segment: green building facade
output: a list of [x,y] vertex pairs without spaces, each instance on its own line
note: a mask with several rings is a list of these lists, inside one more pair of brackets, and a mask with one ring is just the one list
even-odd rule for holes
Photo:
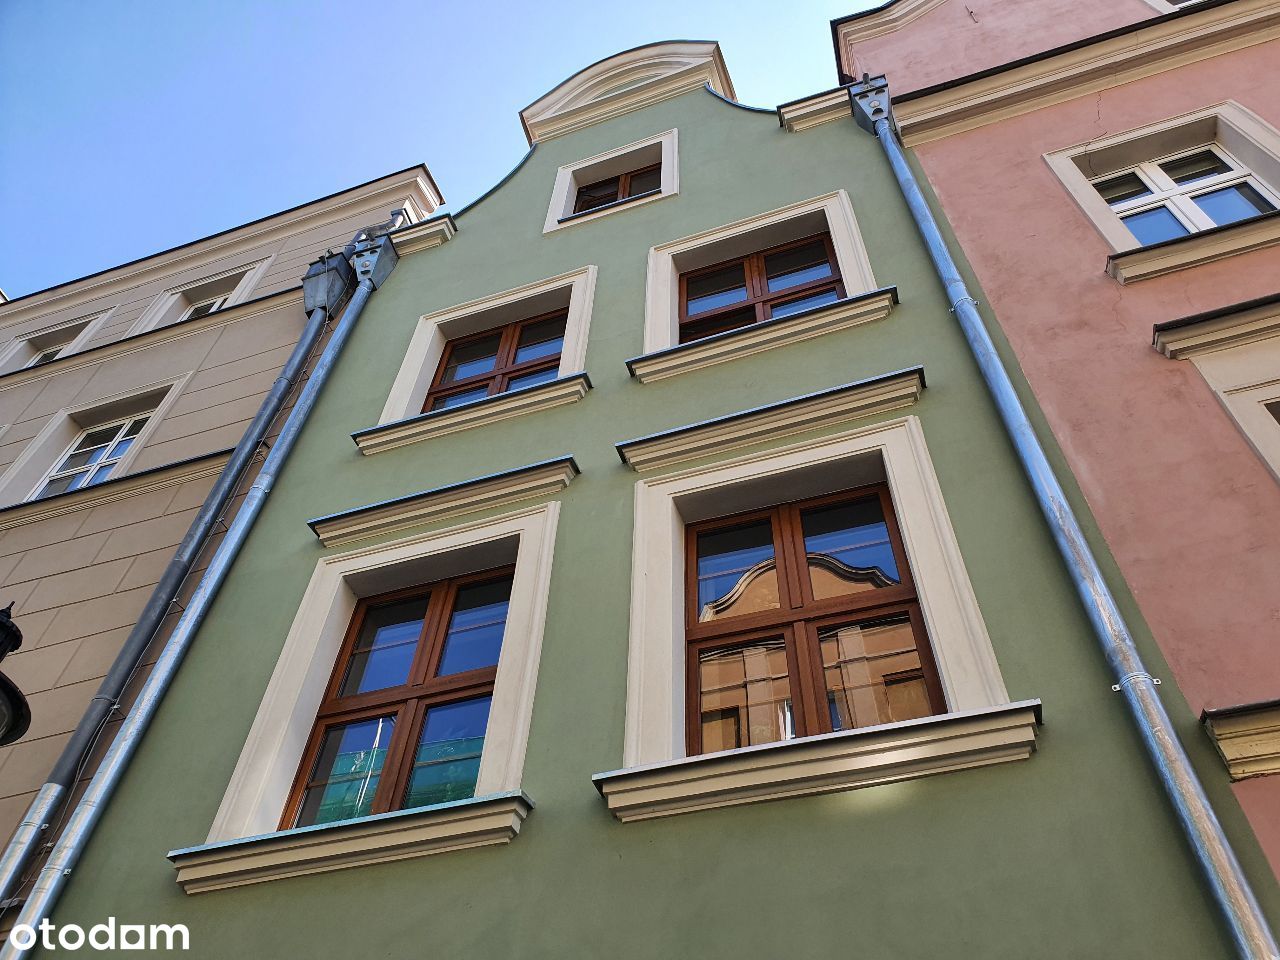
[[[371,300],[297,447],[53,915],[54,923],[186,923],[193,957],[819,957],[1228,957],[1232,948],[1093,640],[1088,623],[877,144],[850,120],[788,133],[773,113],[739,106],[715,44],[677,42],[632,50],[587,68],[522,113],[534,148],[507,179],[463,212],[397,231],[400,264]],[[1224,783],[1211,796],[1268,910],[1280,908],[1274,883]],[[1196,763],[1208,770],[1213,756],[1172,682],[1161,689]],[[391,732],[364,727],[340,750],[313,729],[320,709],[332,724],[396,718]],[[1154,670],[1161,663],[1093,528],[1088,531]],[[344,644],[355,644],[354,665],[331,677]],[[413,687],[392,704],[383,673]],[[360,623],[418,624],[423,630],[376,632]]]

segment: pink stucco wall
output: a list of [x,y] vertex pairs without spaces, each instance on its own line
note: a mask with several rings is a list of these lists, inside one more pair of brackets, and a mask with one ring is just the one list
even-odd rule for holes
[[[1280,42],[1273,42],[1177,69],[1176,83],[1163,74],[920,146],[917,152],[1103,531],[1181,688],[1195,710],[1275,698],[1280,686],[1280,486],[1190,362],[1168,360],[1150,346],[1152,324],[1276,292],[1280,287],[1280,247],[1256,251],[1122,287],[1103,272],[1109,247],[1047,166],[1042,154],[1103,135],[1114,134],[1232,98],[1280,127]],[[1237,795],[1280,873],[1280,776],[1238,784]]]
[[[1048,0],[948,0],[897,30],[861,41],[857,35],[883,22],[883,16],[872,15],[850,22],[847,28],[856,35],[841,41],[841,68],[850,76],[887,73],[894,90],[899,94],[955,79],[1059,46],[1161,15],[1157,10],[1143,0],[1077,0],[1068,6]],[[909,0],[898,0],[900,6]]]

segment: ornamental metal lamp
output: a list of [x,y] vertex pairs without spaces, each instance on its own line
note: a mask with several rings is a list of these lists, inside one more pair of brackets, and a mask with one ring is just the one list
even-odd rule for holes
[[[4,674],[0,671],[0,746],[10,744],[21,738],[29,728],[31,717],[27,700],[17,686]],[[21,646],[22,631],[13,623],[11,615],[13,602],[7,607],[0,610],[0,660]]]

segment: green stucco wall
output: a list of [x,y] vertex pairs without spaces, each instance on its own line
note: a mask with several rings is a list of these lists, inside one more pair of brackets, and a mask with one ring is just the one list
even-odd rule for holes
[[[459,218],[459,235],[443,247],[407,257],[373,298],[297,449],[53,918],[86,926],[111,914],[129,922],[187,923],[195,957],[750,958],[861,956],[878,958],[1217,958],[1232,952],[1097,651],[1094,640],[874,139],[846,121],[787,135],[772,114],[750,113],[698,91],[543,144],[502,188]],[[1041,698],[1046,712],[1039,750],[1030,760],[873,788],[628,824],[610,818],[589,777],[622,765],[634,473],[618,464],[618,441],[916,364],[924,365],[929,387],[916,407],[1011,699]],[[538,804],[513,844],[185,896],[164,853],[203,842],[321,548],[305,523],[313,517],[562,455],[574,454],[583,472],[564,494],[523,788]],[[650,246],[840,188],[850,192],[878,282],[898,285],[902,303],[888,319],[658,383],[630,382],[623,360],[641,353],[646,256]],[[419,315],[589,264],[600,267],[586,366],[595,387],[584,401],[365,458],[348,434],[375,423]],[[542,236],[541,230],[556,167],[674,127],[680,128],[680,195]],[[1161,688],[1266,903],[1277,910],[1276,888],[1226,788],[1225,776],[1171,682]],[[1156,673],[1164,671],[1127,594],[1121,598]]]

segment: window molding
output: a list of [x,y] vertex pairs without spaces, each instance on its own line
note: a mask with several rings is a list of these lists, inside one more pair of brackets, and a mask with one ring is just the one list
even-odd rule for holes
[[[117,307],[108,308],[54,324],[17,336],[0,355],[0,370],[11,372],[37,369],[48,364],[33,366],[33,361],[41,351],[57,346],[63,347],[55,360],[61,360],[81,350],[104,325]],[[64,342],[59,343],[59,333],[75,330]]]
[[646,282],[644,354],[653,354],[679,345],[679,274],[823,231],[829,231],[847,298],[878,289],[848,192],[840,190],[652,247],[649,251]]
[[[846,489],[877,480],[888,482],[947,703],[954,713],[1005,705],[1009,698],[951,526],[918,418],[910,416],[836,435],[660,477],[638,479],[635,487],[631,606],[624,767],[631,768],[685,757],[684,680],[684,552],[686,523],[803,496]],[[786,496],[776,495],[775,479],[786,479]]]
[[1280,223],[1258,231],[1257,223],[1268,219],[1269,215],[1194,233],[1178,240],[1142,247],[1090,181],[1149,160],[1207,143],[1219,144],[1250,173],[1273,191],[1280,185],[1280,131],[1237,102],[1230,100],[1113,135],[1045,153],[1044,160],[1078,206],[1108,243],[1114,254],[1108,263],[1108,271],[1123,282],[1161,274],[1280,241]]
[[1208,732],[1233,781],[1259,776],[1280,774],[1280,700],[1267,701],[1206,710],[1202,713],[1201,720]]
[[0,477],[0,503],[40,502],[32,499],[40,489],[54,459],[62,456],[81,433],[95,426],[150,411],[150,418],[125,456],[118,463],[112,482],[126,476],[195,371],[189,371],[178,376],[144,385],[137,388],[63,408],[48,418],[44,426]]
[[[514,561],[515,569],[507,623],[475,793],[477,798],[520,791],[545,618],[559,506],[555,501],[529,510],[321,558],[314,569],[206,840],[206,845],[278,833],[276,828],[358,598],[442,577],[479,570]],[[376,831],[367,836],[372,847],[378,844]]]
[[274,255],[229,268],[168,288],[147,307],[125,336],[133,336],[188,319],[185,314],[198,303],[212,298],[198,293],[199,300],[193,303],[187,303],[186,293],[240,275],[230,291],[217,295],[224,301],[218,309],[226,309],[246,301],[274,259]]
[[424,315],[419,319],[378,421],[379,427],[417,417],[434,378],[448,341],[558,308],[567,308],[568,314],[558,374],[561,379],[584,371],[588,338],[598,269],[594,264]]
[[[631,209],[679,193],[679,168],[678,129],[671,129],[658,134],[558,168],[543,228],[543,235],[627,209]],[[575,200],[580,187],[649,165],[661,163],[660,186],[657,192],[621,200],[593,210],[574,213]]]
[[1189,360],[1197,369],[1226,411],[1234,419],[1250,445],[1276,477],[1280,480],[1280,422],[1267,406],[1280,402],[1280,294],[1157,325],[1153,333],[1153,347],[1172,360]]
[[640,766],[594,775],[593,782],[616,819],[629,822],[756,802],[851,789],[1029,758],[1036,749],[1036,731],[1041,722],[1041,701],[1033,700],[825,734]]

